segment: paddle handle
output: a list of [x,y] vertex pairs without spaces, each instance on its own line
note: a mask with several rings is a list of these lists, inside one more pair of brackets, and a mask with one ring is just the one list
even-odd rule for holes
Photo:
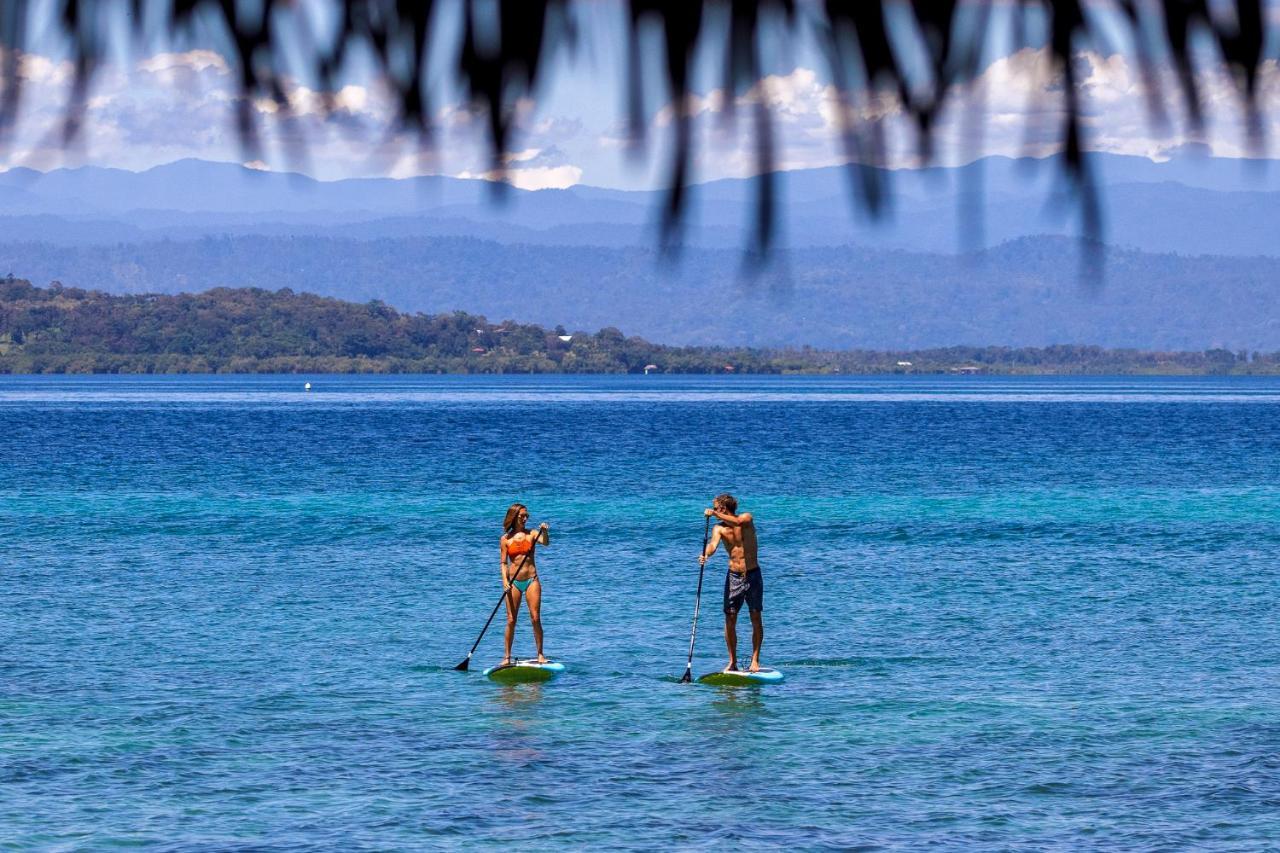
[[495,605],[479,635],[465,658],[468,662],[473,655],[496,615],[503,602],[506,598],[511,588],[511,582],[523,567],[531,551],[522,555],[521,560],[513,572],[510,573],[508,583],[504,585],[502,594]]
[[697,590],[695,598],[695,608],[692,622],[691,635],[685,672],[681,679],[682,683],[691,681],[692,662],[696,641],[696,633],[700,607],[701,592],[705,570],[705,561],[707,544],[709,540],[710,516],[707,516],[705,522]]

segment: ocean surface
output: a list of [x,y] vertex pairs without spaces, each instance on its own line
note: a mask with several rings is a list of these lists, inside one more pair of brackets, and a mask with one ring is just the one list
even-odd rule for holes
[[[1280,381],[1271,379],[316,377],[4,377],[0,391],[0,846],[18,849],[390,849],[469,847],[976,849],[1274,849],[1280,841]],[[765,583],[765,662],[786,672],[785,684],[758,690],[682,685],[706,504],[727,489],[757,518]],[[544,685],[499,687],[479,672],[501,656],[499,624],[485,636],[469,673],[455,672],[500,594],[497,543],[505,507],[518,499],[551,528],[552,546],[539,552],[548,654],[568,664],[564,676]],[[694,672],[724,666],[720,600],[724,557],[707,566]],[[516,649],[534,649],[523,618]]]

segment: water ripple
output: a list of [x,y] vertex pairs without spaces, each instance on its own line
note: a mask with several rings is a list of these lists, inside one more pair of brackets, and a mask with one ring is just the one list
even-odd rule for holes
[[[911,849],[1267,849],[1280,834],[1280,601],[1280,382],[1272,380],[734,378],[315,377],[308,397],[296,377],[0,378],[0,605],[10,618],[0,621],[0,826],[13,849],[398,849],[476,847]],[[777,689],[717,689],[676,683],[684,668],[706,497],[730,488],[759,518],[767,590],[765,661],[788,672]],[[497,530],[505,505],[518,498],[553,526],[553,545],[539,555],[549,652],[571,668],[551,684],[497,687],[478,672],[500,655],[500,616],[465,673],[454,672],[498,597]],[[718,562],[706,576],[695,673],[723,665]],[[520,621],[517,651],[530,651],[527,621]]]

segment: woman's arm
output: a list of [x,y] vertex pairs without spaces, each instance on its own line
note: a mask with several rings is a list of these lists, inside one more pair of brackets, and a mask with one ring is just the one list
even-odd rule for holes
[[507,538],[504,534],[500,541],[500,573],[504,588],[509,586],[507,574],[507,567],[508,563],[507,556]]
[[545,522],[539,525],[538,533],[535,536],[535,540],[540,544],[547,547],[550,543],[549,530],[549,525]]

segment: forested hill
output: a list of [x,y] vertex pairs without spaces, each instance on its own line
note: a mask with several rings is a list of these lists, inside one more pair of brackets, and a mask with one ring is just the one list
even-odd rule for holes
[[661,346],[607,327],[593,334],[512,322],[492,323],[480,316],[460,312],[436,315],[402,313],[376,300],[362,305],[290,290],[218,289],[198,294],[117,296],[54,284],[45,289],[11,276],[0,280],[0,373],[306,372],[447,372],[470,373],[535,372],[598,373],[642,372],[647,368],[676,373],[896,372],[1087,373],[1280,373],[1280,353],[1265,355],[1216,351],[1171,353],[1111,350],[1090,346],[1057,346],[1044,348],[964,347],[899,352],[792,350]]
[[11,271],[31,280],[122,293],[183,293],[226,287],[290,288],[362,303],[375,298],[403,310],[437,313],[457,310],[532,323],[592,329],[623,325],[629,333],[670,344],[773,347],[809,345],[833,349],[920,349],[968,343],[1042,347],[1064,342],[1162,350],[1280,350],[1280,258],[1182,257],[1107,248],[1101,264],[1104,280],[1085,279],[1078,245],[1064,238],[1029,238],[963,257],[848,247],[780,253],[777,268],[754,280],[743,280],[741,251],[687,249],[668,264],[652,249],[557,246],[514,246],[467,238],[375,239],[246,236],[83,247],[0,241],[0,274]]

